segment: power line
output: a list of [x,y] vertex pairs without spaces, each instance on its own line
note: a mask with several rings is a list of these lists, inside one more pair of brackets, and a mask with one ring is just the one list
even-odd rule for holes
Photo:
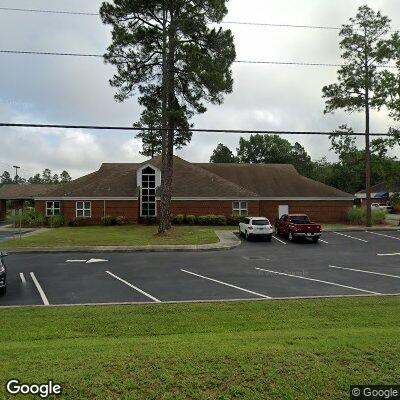
[[[0,50],[0,54],[7,54],[30,55],[57,56],[77,57],[88,58],[103,58],[104,56],[100,54],[75,53],[55,52],[33,51],[7,50]],[[302,62],[280,61],[275,61],[239,60],[235,60],[234,63],[243,64],[254,64],[277,65],[307,66],[330,67],[340,67],[344,64],[326,63]],[[390,65],[378,65],[379,68],[397,68],[396,66]]]
[[71,15],[80,15],[95,16],[99,16],[99,13],[82,12],[68,11],[49,10],[43,9],[28,9],[18,8],[0,7],[0,10],[5,11],[25,12],[34,13],[58,14]]
[[[116,126],[81,125],[48,124],[11,123],[1,122],[0,127],[36,128],[72,129],[93,130],[106,130],[129,131],[145,131],[154,130],[154,128],[142,127]],[[190,131],[197,133],[223,133],[246,134],[254,134],[299,135],[320,135],[329,136],[335,133],[331,132],[317,131],[291,131],[269,130],[249,130],[227,129],[190,129]],[[370,133],[370,136],[393,136],[391,133]],[[359,132],[353,132],[348,136],[365,136],[365,133]],[[159,131],[165,131],[171,129],[165,128],[158,128]],[[175,130],[179,132],[179,129]]]
[[[315,25],[284,24],[272,23],[253,22],[239,21],[222,21],[221,24],[233,25],[256,26],[268,27],[289,28],[321,30],[337,31],[343,29],[337,26]],[[33,13],[56,14],[67,15],[90,16],[100,16],[100,13],[88,12],[65,11],[59,10],[35,9],[14,8],[6,7],[0,7],[0,10],[7,11]]]

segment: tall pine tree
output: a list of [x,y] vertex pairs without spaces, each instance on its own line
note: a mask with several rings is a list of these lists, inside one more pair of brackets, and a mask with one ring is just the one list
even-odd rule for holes
[[235,58],[235,50],[231,31],[210,26],[211,24],[220,23],[227,13],[226,0],[116,0],[102,3],[100,11],[103,22],[112,26],[112,42],[105,56],[105,61],[114,65],[117,71],[110,83],[117,91],[115,97],[122,102],[138,92],[140,96],[145,96],[152,92],[155,86],[161,90],[162,164],[161,209],[159,232],[164,234],[171,226],[171,207],[174,137],[179,116],[183,108],[192,112],[202,113],[206,111],[205,102],[217,104],[222,103],[224,94],[232,91],[233,82],[231,66]]

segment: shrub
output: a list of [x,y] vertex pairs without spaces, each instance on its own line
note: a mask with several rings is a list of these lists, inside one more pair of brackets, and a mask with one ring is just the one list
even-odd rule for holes
[[46,218],[46,226],[48,226],[54,228],[60,227],[64,225],[64,217],[61,215],[53,215],[55,216],[50,216]]
[[377,209],[379,210],[372,210],[372,224],[375,225],[382,224],[384,221],[387,214],[387,212],[383,210]]
[[175,215],[172,220],[173,224],[179,225],[183,225],[185,222],[185,216],[181,214],[177,214],[179,215]]
[[394,193],[390,198],[390,203],[393,208],[396,212],[400,212],[400,193],[398,192],[396,193]]
[[204,216],[201,216],[197,217],[197,224],[202,225],[220,226],[225,225],[227,221],[225,216],[221,215],[208,215]]
[[128,221],[126,217],[124,216],[119,216],[115,218],[115,220],[116,224],[120,226],[125,225],[129,222]]
[[[356,208],[352,208],[348,210],[347,215],[347,220],[350,224],[357,225],[366,225],[366,207],[356,207]],[[372,210],[372,221],[373,225],[382,224],[385,218],[386,214],[385,210],[376,209],[378,210]]]
[[21,227],[41,227],[45,225],[45,219],[43,214],[37,211],[33,208],[25,208],[20,214],[19,210],[15,210],[15,215],[13,212],[11,219],[14,225],[18,228],[21,224]]
[[117,225],[116,224],[116,218],[112,216],[108,215],[101,217],[101,224],[105,226]]
[[244,218],[245,220],[246,216],[235,215],[231,215],[227,220],[227,225],[232,226],[236,226],[240,224],[238,223],[244,222]]
[[208,223],[208,217],[206,216],[198,216],[197,219],[197,224],[200,225],[207,225]]
[[197,223],[197,219],[196,216],[192,215],[187,215],[185,219],[187,224],[190,225],[194,225]]
[[140,222],[145,225],[155,225],[157,222],[156,217],[141,217]]
[[68,226],[73,227],[87,226],[91,225],[91,218],[77,217],[68,222]]

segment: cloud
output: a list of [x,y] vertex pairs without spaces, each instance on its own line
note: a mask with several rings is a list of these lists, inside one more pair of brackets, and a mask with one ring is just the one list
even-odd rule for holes
[[[118,103],[113,99],[114,92],[108,83],[115,69],[100,60],[64,57],[8,55],[2,54],[1,59],[2,92],[0,96],[0,117],[2,121],[73,124],[130,125],[138,120],[141,111],[135,97],[124,103]],[[336,81],[336,68],[235,64],[233,68],[235,81],[233,93],[226,96],[224,104],[220,106],[208,105],[207,113],[193,118],[196,128],[282,130],[331,130],[345,122],[358,130],[363,130],[363,115],[355,113],[350,115],[340,112],[333,115],[323,115],[324,103],[321,97],[322,86]],[[19,163],[27,176],[48,167],[56,172],[66,169],[75,177],[97,169],[102,162],[142,162],[140,141],[134,139],[134,133],[24,129],[3,128],[0,132],[1,159],[0,169]],[[109,27],[104,27],[98,17],[1,12],[2,48],[22,50],[34,50],[103,53],[110,42]],[[238,59],[319,62],[336,63],[340,61],[337,31],[285,28],[258,27],[230,25],[235,37]],[[359,1],[337,0],[330,2],[311,0],[299,4],[299,0],[287,0],[283,3],[252,0],[251,6],[242,0],[229,0],[227,21],[240,21],[339,26],[355,14],[358,6],[366,3],[392,17],[394,27],[400,27],[400,4],[394,1],[370,0]],[[241,134],[194,134],[192,142],[176,154],[192,161],[207,161],[219,141],[235,149]],[[101,0],[59,0],[56,6],[52,0],[42,0],[39,5],[31,0],[20,0],[18,7],[86,11],[97,12]],[[290,136],[290,142],[299,141],[315,159],[325,156],[329,159],[336,158],[329,150],[329,141],[324,137]],[[391,123],[385,112],[373,112],[372,130],[385,132]],[[13,1],[9,0],[3,6],[13,7]]]

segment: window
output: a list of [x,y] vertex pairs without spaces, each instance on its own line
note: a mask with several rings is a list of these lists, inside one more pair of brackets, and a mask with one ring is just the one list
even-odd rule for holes
[[46,216],[49,216],[60,215],[60,202],[58,201],[48,201],[50,202],[46,202]]
[[141,216],[146,217],[156,217],[156,174],[155,170],[150,167],[146,167],[142,172],[141,201]]
[[233,202],[233,215],[245,216],[248,215],[248,207],[247,202],[239,201],[235,202]]
[[289,223],[290,222],[291,222],[295,224],[308,224],[310,223],[309,219],[306,215],[302,216],[301,215],[299,216],[294,216],[290,217]]
[[91,217],[91,202],[87,201],[84,202],[82,201],[76,203],[76,217]]

